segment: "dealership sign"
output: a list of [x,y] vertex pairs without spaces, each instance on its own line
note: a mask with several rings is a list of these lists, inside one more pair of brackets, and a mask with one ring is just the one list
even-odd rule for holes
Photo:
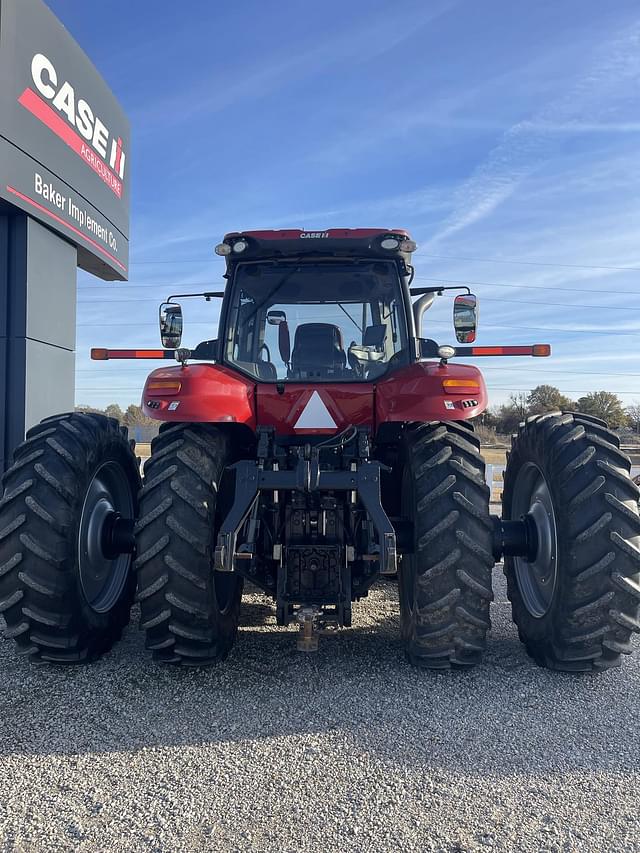
[[41,0],[0,0],[0,198],[24,210],[77,245],[79,266],[105,279],[126,279],[128,270],[129,206],[129,128],[127,119],[112,93],[82,50]]

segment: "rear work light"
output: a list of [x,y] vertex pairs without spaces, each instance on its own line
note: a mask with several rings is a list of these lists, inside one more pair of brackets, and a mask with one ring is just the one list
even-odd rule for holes
[[393,235],[388,235],[381,240],[380,247],[388,251],[399,250],[403,252],[412,252],[416,250],[417,246],[414,240]]
[[440,358],[446,359],[450,359],[454,357],[456,353],[456,351],[454,347],[447,345],[443,345],[438,348],[437,353]]
[[232,248],[234,253],[240,253],[246,250],[249,245],[247,241],[243,239],[239,239],[234,242]]

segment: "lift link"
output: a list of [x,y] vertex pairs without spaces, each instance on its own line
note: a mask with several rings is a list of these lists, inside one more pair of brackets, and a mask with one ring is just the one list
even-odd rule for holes
[[504,556],[516,556],[521,557],[530,562],[534,561],[538,548],[538,539],[535,521],[530,515],[524,516],[518,520],[506,520],[495,515],[491,515],[493,526],[493,556],[496,563],[502,561]]
[[251,511],[261,491],[289,490],[309,493],[317,491],[356,491],[377,533],[379,551],[380,573],[385,574],[395,574],[397,570],[397,554],[395,530],[382,506],[380,486],[382,472],[389,469],[378,461],[369,460],[358,463],[356,470],[321,470],[316,457],[309,459],[299,459],[293,470],[263,470],[257,461],[243,460],[230,467],[236,473],[236,488],[234,502],[219,531],[214,564],[217,571],[233,572],[236,556],[238,533]]

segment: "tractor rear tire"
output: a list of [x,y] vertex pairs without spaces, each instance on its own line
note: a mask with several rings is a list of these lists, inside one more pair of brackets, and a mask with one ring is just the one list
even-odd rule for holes
[[231,459],[228,438],[216,428],[198,424],[164,425],[152,445],[152,455],[146,463],[139,522],[136,529],[138,586],[137,598],[141,607],[141,626],[146,632],[146,647],[151,650],[156,661],[169,664],[201,666],[214,664],[226,658],[236,638],[243,586],[243,579],[234,573],[214,572],[214,554],[218,527],[232,501],[233,478],[224,472]]
[[402,516],[413,522],[413,550],[402,556],[399,571],[399,586],[402,632],[407,658],[415,666],[432,669],[468,668],[480,662],[486,643],[486,635],[490,627],[491,577],[494,561],[492,555],[492,527],[489,512],[489,490],[485,482],[484,463],[479,451],[479,443],[470,426],[452,422],[411,425],[404,434],[402,501]]
[[619,440],[602,421],[588,415],[556,412],[527,418],[513,439],[504,479],[503,517],[516,520],[525,515],[534,524],[536,547],[529,560],[521,557],[505,557],[505,570],[513,617],[528,654],[541,666],[564,671],[600,671],[620,664],[622,654],[631,653],[631,633],[640,630],[640,518],[638,514],[638,488],[630,478],[630,460],[619,448]]
[[74,413],[50,417],[30,430],[24,443],[15,451],[13,465],[3,477],[4,496],[0,502],[0,609],[8,625],[4,636],[14,638],[21,653],[34,662],[46,661],[63,664],[93,661],[111,648],[129,621],[135,586],[131,553],[113,553],[105,544],[109,526],[117,514],[128,521],[131,532],[136,514],[140,479],[138,465],[124,428],[114,419],[96,414]]

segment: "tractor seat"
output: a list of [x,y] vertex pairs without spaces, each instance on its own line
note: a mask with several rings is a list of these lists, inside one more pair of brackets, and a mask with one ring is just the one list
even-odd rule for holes
[[343,348],[341,329],[333,324],[321,323],[307,323],[299,326],[296,330],[291,360],[292,373],[294,377],[307,376],[317,376],[323,378],[327,378],[343,372],[346,365],[346,354]]

